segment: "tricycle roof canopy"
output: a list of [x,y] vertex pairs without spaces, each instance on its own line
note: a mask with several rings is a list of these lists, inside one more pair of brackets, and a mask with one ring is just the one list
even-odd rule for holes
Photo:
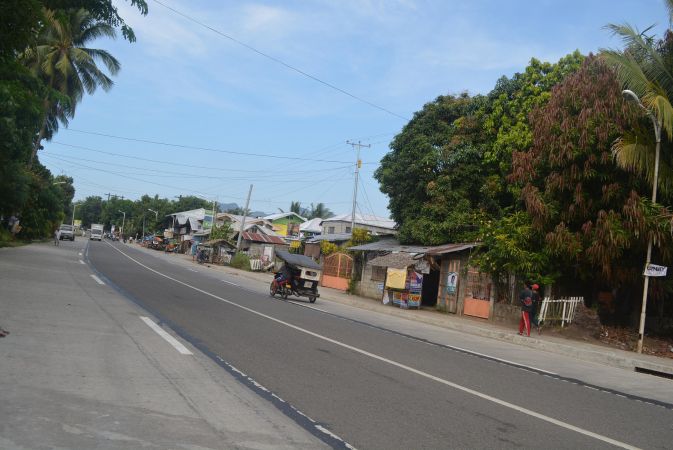
[[316,270],[321,270],[321,266],[312,259],[306,256],[297,254],[293,254],[288,252],[284,250],[276,250],[276,256],[280,259],[290,264]]

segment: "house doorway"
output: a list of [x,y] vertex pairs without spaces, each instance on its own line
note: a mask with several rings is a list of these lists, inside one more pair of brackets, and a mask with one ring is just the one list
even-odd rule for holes
[[440,274],[439,270],[432,270],[427,274],[423,274],[423,280],[421,296],[421,305],[429,307],[435,307],[437,303],[437,298],[439,286]]

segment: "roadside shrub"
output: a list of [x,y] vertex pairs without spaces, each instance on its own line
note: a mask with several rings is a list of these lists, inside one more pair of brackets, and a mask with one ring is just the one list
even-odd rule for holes
[[250,258],[244,253],[238,253],[233,256],[230,263],[230,266],[238,269],[247,270],[251,270],[250,262]]

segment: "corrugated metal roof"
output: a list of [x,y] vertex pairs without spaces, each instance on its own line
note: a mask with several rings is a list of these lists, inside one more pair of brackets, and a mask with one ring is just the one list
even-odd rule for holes
[[412,254],[403,252],[393,253],[378,257],[373,259],[368,262],[368,264],[375,266],[396,268],[397,269],[403,269],[415,264],[417,261]]
[[287,244],[284,240],[279,237],[275,236],[271,236],[259,233],[252,233],[244,231],[242,234],[242,238],[249,241],[255,242],[259,242],[275,244]]
[[351,240],[351,233],[337,233],[333,234],[328,234],[318,235],[313,237],[306,242],[313,243],[323,241],[333,242],[346,241]]
[[434,256],[458,252],[464,250],[473,248],[481,244],[477,243],[456,243],[452,244],[447,244],[433,247],[425,253],[428,255],[436,255]]
[[351,247],[349,247],[349,250],[367,251],[385,251],[396,252],[419,253],[424,253],[435,247],[427,246],[402,245],[395,239],[382,239],[378,241]]
[[302,220],[302,222],[306,221],[307,219],[293,212],[288,212],[284,213],[277,213],[268,215],[263,217],[263,218],[267,220],[272,221],[291,216],[294,216]]
[[300,227],[300,231],[304,232],[308,232],[319,233],[322,231],[321,222],[322,224],[323,219],[319,218],[315,218],[301,224]]
[[[355,224],[367,225],[372,226],[395,230],[397,226],[396,222],[394,220],[387,218],[373,215],[361,214],[355,213]],[[343,214],[324,219],[323,225],[330,222],[345,222],[350,223],[353,217],[351,213]]]

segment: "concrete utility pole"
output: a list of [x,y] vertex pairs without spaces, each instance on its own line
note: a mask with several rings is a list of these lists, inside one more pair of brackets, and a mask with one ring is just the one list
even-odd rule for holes
[[245,223],[249,205],[249,203],[253,187],[251,183],[249,190],[249,192],[247,198],[245,207],[243,213],[243,217],[242,219],[236,246],[236,253],[238,253],[240,249],[242,234],[244,230]]
[[360,153],[360,149],[363,147],[371,148],[371,144],[361,144],[360,140],[357,143],[349,141],[346,141],[347,144],[352,146],[353,148],[357,148],[357,157],[355,171],[355,179],[353,197],[352,211],[351,230],[351,235],[355,228],[355,215],[357,198],[359,175],[359,170],[361,166]]
[[[655,151],[654,172],[652,194],[652,204],[656,204],[657,199],[658,179],[660,154],[662,121],[655,116],[652,111],[645,107],[637,95],[632,90],[623,90],[622,94],[625,100],[634,102],[641,108],[642,108],[651,120],[653,124],[656,141]],[[648,242],[644,273],[644,284],[642,298],[641,312],[639,326],[639,336],[637,344],[637,353],[642,353],[646,316],[649,282],[649,276],[647,270],[651,262],[652,249],[653,243],[653,238],[650,234]]]
[[125,217],[126,213],[123,211],[119,210],[117,211],[123,214],[123,221],[121,231],[122,243],[124,239],[124,235]]

